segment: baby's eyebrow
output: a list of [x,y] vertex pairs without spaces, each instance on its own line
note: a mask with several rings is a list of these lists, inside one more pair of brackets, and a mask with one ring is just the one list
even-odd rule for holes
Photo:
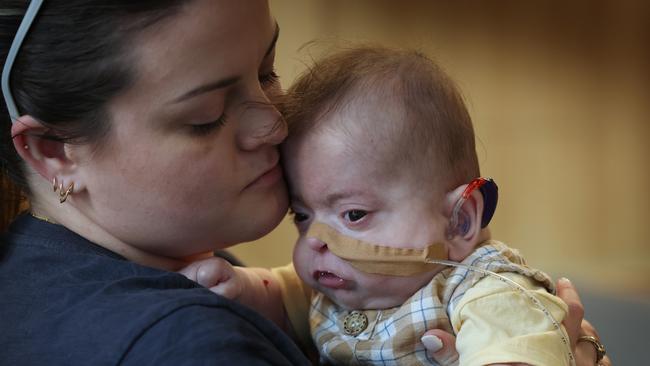
[[289,196],[290,203],[292,204],[297,203],[301,203],[303,202],[302,197],[299,196],[299,195],[291,193]]
[[325,203],[330,206],[334,204],[338,201],[344,199],[357,196],[362,196],[366,194],[366,192],[359,190],[350,190],[348,191],[338,192],[327,195],[326,195],[325,199]]

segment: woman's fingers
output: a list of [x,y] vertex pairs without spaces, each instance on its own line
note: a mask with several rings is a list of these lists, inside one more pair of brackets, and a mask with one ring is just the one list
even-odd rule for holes
[[421,340],[424,346],[427,350],[430,356],[438,363],[442,365],[458,365],[458,354],[455,345],[455,337],[451,334],[439,329],[434,329],[425,332]]
[[[576,366],[591,366],[595,364],[603,366],[611,366],[612,364],[610,358],[606,355],[601,359],[599,363],[596,363],[597,357],[597,345],[587,340],[578,340],[575,350],[576,362]],[[580,330],[579,336],[590,336],[595,338],[600,343],[600,338],[595,328],[587,320],[583,320]]]
[[[576,289],[567,278],[560,278],[557,283],[557,294],[568,306],[569,312],[563,323],[569,336],[574,354],[576,358],[576,366],[592,366],[596,365],[597,355],[596,349],[594,344],[588,341],[579,341],[580,336],[592,336],[600,341],[597,331],[589,322],[583,319],[584,315],[584,308]],[[613,364],[607,355],[597,365],[610,366]]]
[[596,365],[603,366],[611,366],[612,364],[610,359],[606,354],[597,364],[597,355],[596,346],[592,343],[588,341],[578,341],[575,350],[576,366],[592,366]]
[[[583,320],[584,314],[584,308],[577,292],[575,288],[567,278],[561,278],[557,283],[557,294],[568,306],[569,312],[563,322],[570,339],[573,351],[576,357],[576,366],[595,366],[597,354],[594,344],[588,341],[578,341],[580,336],[592,336],[599,339],[596,329],[587,321]],[[458,354],[455,345],[455,336],[439,329],[435,329],[426,332],[421,339],[424,346],[428,351],[430,356],[437,362],[444,365],[458,365]],[[612,366],[610,358],[605,356],[598,365],[607,366]]]
[[572,349],[575,350],[576,345],[579,335],[584,315],[584,309],[579,296],[575,288],[569,280],[565,278],[560,278],[557,282],[557,294],[568,306],[568,313],[563,322],[571,342]]

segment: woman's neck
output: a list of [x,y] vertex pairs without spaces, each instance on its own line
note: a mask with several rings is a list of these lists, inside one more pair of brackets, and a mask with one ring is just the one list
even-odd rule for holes
[[110,234],[86,216],[81,213],[70,206],[60,206],[53,208],[45,204],[34,203],[30,211],[31,215],[41,220],[54,224],[61,225],[90,241],[135,263],[155,268],[171,271],[177,271],[195,261],[213,256],[212,252],[200,253],[185,257],[172,257],[149,252],[123,242]]

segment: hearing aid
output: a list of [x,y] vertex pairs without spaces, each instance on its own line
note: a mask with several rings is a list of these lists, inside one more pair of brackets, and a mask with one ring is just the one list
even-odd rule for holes
[[459,218],[458,231],[459,235],[464,235],[468,233],[470,228],[470,222],[469,218],[467,214],[463,212],[462,211]]
[[481,228],[485,228],[489,223],[494,214],[498,199],[498,187],[493,179],[480,177],[471,181],[467,186],[455,204],[452,210],[449,227],[447,231],[447,237],[450,241],[456,235],[466,235],[469,231],[471,222],[469,217],[461,209],[466,200],[471,196],[472,192],[478,188],[483,197],[484,205],[483,214],[481,220]]

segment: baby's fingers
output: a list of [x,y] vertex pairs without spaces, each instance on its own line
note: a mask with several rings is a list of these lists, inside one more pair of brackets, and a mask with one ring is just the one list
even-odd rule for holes
[[208,288],[213,292],[232,300],[236,300],[240,296],[242,292],[242,285],[238,277],[234,277],[227,281],[221,282],[216,285]]
[[222,282],[227,281],[234,275],[234,270],[231,264],[222,258],[214,257],[194,262],[179,271],[182,274],[188,278],[207,288],[215,286]]
[[222,258],[214,257],[200,262],[197,268],[196,275],[196,282],[205,287],[210,288],[223,282],[229,281],[234,274],[233,268],[231,264]]

